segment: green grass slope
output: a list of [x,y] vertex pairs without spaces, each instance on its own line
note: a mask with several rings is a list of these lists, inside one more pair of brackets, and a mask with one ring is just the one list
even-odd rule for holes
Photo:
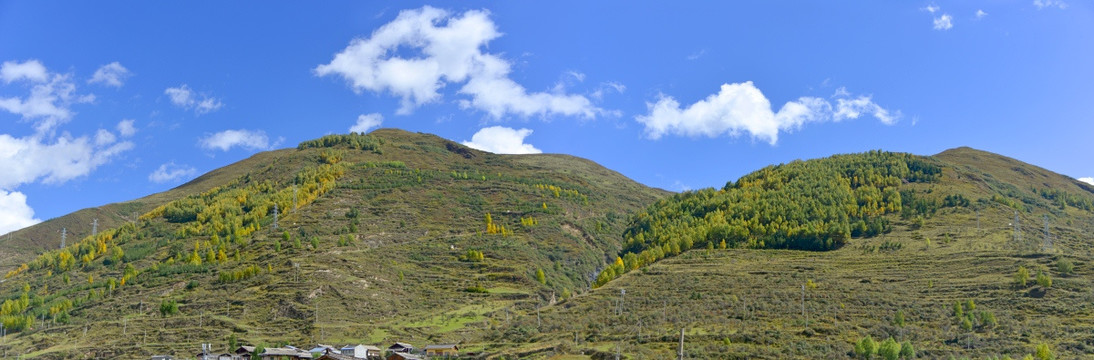
[[[494,340],[514,343],[507,353],[529,357],[579,356],[610,359],[616,352],[637,359],[676,357],[680,329],[685,329],[685,352],[689,358],[859,359],[854,346],[868,336],[879,343],[889,338],[912,345],[918,358],[1021,358],[1042,348],[1063,359],[1091,357],[1094,348],[1094,190],[1072,179],[1002,156],[961,147],[932,157],[879,153],[845,155],[768,167],[717,190],[703,190],[662,199],[635,216],[625,233],[628,243],[621,255],[670,245],[650,262],[639,256],[622,262],[621,270],[596,290],[510,322],[509,329]],[[912,161],[937,165],[937,174],[914,179],[898,164]],[[813,247],[796,245],[795,236],[826,245],[827,235],[845,243],[825,251],[779,250]],[[859,183],[847,195],[810,193],[818,188],[834,194],[843,183]],[[857,221],[879,225],[877,232],[855,231]],[[863,182],[852,179],[863,170],[874,171],[875,180]],[[752,228],[741,233],[720,229],[721,223]],[[1014,280],[1021,267],[1030,274],[1024,285]],[[825,201],[835,209],[799,210]],[[794,228],[816,226],[822,236]],[[827,216],[797,216],[810,210]],[[1040,272],[1053,282],[1037,283]],[[887,180],[884,174],[897,174],[897,182]],[[885,198],[885,192],[899,194],[899,198]],[[672,250],[690,243],[692,250]],[[961,315],[955,314],[955,303],[961,303]],[[811,199],[796,197],[804,193],[818,197]],[[789,206],[778,199],[795,198]],[[1050,242],[1045,243],[1046,218]],[[1020,234],[1014,232],[1017,215]]]
[[[42,358],[136,358],[165,353],[186,356],[208,342],[225,348],[230,337],[249,344],[384,343],[393,341],[462,343],[467,351],[510,347],[492,340],[503,330],[503,321],[588,291],[598,270],[622,249],[622,234],[628,215],[668,193],[639,184],[586,160],[560,155],[497,155],[477,151],[435,136],[382,128],[368,135],[329,136],[291,149],[267,152],[213,172],[168,192],[106,208],[118,217],[108,224],[100,217],[100,234],[81,238],[71,235],[67,248],[21,258],[0,283],[0,318],[11,331],[0,344],[3,353]],[[73,214],[20,232],[15,239],[52,233],[57,226],[87,222],[88,215]],[[275,205],[279,228],[274,229]]]

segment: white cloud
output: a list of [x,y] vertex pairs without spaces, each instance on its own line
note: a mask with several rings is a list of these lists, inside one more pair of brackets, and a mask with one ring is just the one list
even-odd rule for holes
[[383,117],[380,113],[371,113],[369,114],[365,114],[359,115],[355,124],[349,128],[349,132],[362,133],[367,133],[370,129],[378,127],[382,124]]
[[593,98],[598,100],[602,99],[605,94],[609,92],[614,91],[621,94],[626,91],[626,86],[620,83],[616,82],[603,82],[590,96]]
[[192,167],[184,165],[178,165],[173,162],[170,162],[163,164],[149,175],[148,180],[157,183],[172,182],[183,178],[187,178],[191,177],[197,173],[196,169]]
[[116,136],[104,129],[99,129],[95,136],[95,144],[98,146],[103,146],[111,144],[116,141]]
[[667,134],[695,137],[699,136],[716,137],[725,134],[735,137],[747,132],[753,138],[763,140],[773,145],[778,141],[778,133],[797,129],[808,123],[814,122],[839,121],[858,118],[863,114],[869,114],[886,124],[893,124],[900,118],[900,112],[892,113],[873,102],[870,96],[851,97],[845,89],[837,89],[835,106],[826,99],[815,97],[803,97],[785,104],[777,111],[773,111],[769,100],[750,81],[743,83],[723,84],[719,92],[684,108],[673,97],[662,95],[655,103],[647,103],[649,114],[637,116],[636,120],[644,125],[647,136],[655,140]]
[[691,54],[687,56],[687,60],[696,60],[700,58],[705,54],[707,50],[706,49],[702,49],[697,52]]
[[227,151],[234,147],[238,147],[251,150],[266,150],[271,148],[270,142],[268,137],[264,131],[260,130],[251,131],[251,130],[240,129],[238,130],[227,130],[213,134],[200,140],[199,145],[203,148],[209,150],[216,150]]
[[105,85],[116,87],[121,87],[126,78],[130,76],[130,72],[118,62],[112,62],[112,63],[104,65],[98,69],[96,71],[88,82],[89,83],[101,83]]
[[134,120],[130,119],[124,119],[117,124],[116,128],[122,137],[129,137],[134,135],[137,131],[137,130],[134,124]]
[[220,100],[203,94],[197,94],[185,84],[180,85],[182,86],[171,88],[167,88],[164,93],[169,96],[172,103],[187,110],[194,109],[197,114],[203,114],[218,110],[224,105]]
[[134,145],[130,142],[102,143],[88,137],[71,138],[66,135],[58,138],[52,143],[45,142],[39,137],[35,136],[16,138],[6,134],[0,134],[0,169],[4,169],[0,174],[0,189],[12,189],[20,185],[37,181],[41,178],[44,183],[61,183],[88,174],[99,166],[107,163],[122,152],[132,149]]
[[34,217],[34,211],[26,202],[26,197],[23,193],[15,191],[11,192],[0,190],[0,235],[1,235],[39,223],[41,220]]
[[948,14],[942,14],[940,17],[934,18],[933,25],[934,30],[950,30],[953,26],[952,20],[952,16]]
[[1066,2],[1059,0],[1034,0],[1033,3],[1039,10],[1048,7],[1055,7],[1061,9],[1065,9],[1069,6]]
[[530,144],[524,144],[524,139],[528,136],[532,134],[533,130],[527,129],[515,129],[499,126],[494,126],[481,129],[473,135],[471,140],[462,142],[462,144],[475,149],[501,154],[536,154],[543,152]]
[[[378,28],[367,38],[355,39],[328,63],[317,66],[314,70],[317,76],[341,75],[356,92],[366,90],[378,93],[388,92],[402,99],[397,114],[408,114],[423,104],[441,101],[439,90],[449,84],[464,84],[456,93],[470,97],[458,100],[463,109],[478,109],[497,119],[510,114],[524,117],[557,115],[593,118],[600,111],[586,97],[558,92],[529,92],[521,85],[510,79],[511,63],[499,56],[482,51],[489,42],[501,35],[487,12],[474,10],[455,15],[440,9],[427,6],[419,9],[401,11],[395,20]],[[404,58],[397,55],[405,50],[415,53]]]
[[939,7],[935,5],[929,5],[926,7],[922,9],[925,10],[932,14],[940,10],[940,7]]
[[71,104],[94,102],[94,95],[76,95],[76,88],[69,74],[59,74],[51,73],[36,60],[30,60],[22,63],[4,62],[0,68],[0,76],[7,84],[17,80],[27,80],[31,86],[29,95],[25,98],[13,97],[0,97],[0,109],[19,115],[26,121],[35,121],[35,130],[39,133],[46,133],[53,130],[58,126],[70,120],[74,114],[70,109]]
[[1081,177],[1083,178],[1078,178],[1078,180],[1089,184],[1094,185],[1094,177]]
[[3,79],[6,84],[11,82],[25,79],[34,82],[44,82],[48,80],[48,71],[38,60],[29,60],[22,63],[11,61],[4,62],[0,68],[0,79]]
[[979,20],[989,15],[987,13],[981,9],[978,9],[975,14],[975,18]]

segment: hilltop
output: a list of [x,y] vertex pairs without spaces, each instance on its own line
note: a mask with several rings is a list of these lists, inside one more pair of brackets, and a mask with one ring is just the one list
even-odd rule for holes
[[[39,255],[15,254],[21,265],[11,268],[0,287],[6,327],[13,332],[0,346],[9,351],[50,358],[125,356],[139,357],[154,353],[191,353],[202,342],[226,343],[229,336],[253,344],[425,341],[468,342],[499,314],[519,314],[588,291],[596,272],[621,249],[621,232],[628,214],[668,193],[646,187],[587,160],[563,155],[494,155],[430,135],[383,128],[369,134],[333,135],[300,144],[297,148],[266,152],[206,174],[177,188],[134,201],[85,210],[17,232],[10,241],[22,241],[20,250],[58,247],[57,228],[69,227],[68,246]],[[98,235],[86,229],[92,217],[100,218]]]
[[[523,317],[516,326],[540,324],[538,338],[519,351],[578,352],[608,357],[617,352],[636,358],[668,358],[676,355],[680,330],[685,328],[687,356],[707,358],[858,358],[856,348],[868,336],[878,344],[891,337],[910,346],[920,358],[1021,358],[1042,348],[1061,358],[1080,358],[1094,353],[1094,217],[1094,190],[1087,184],[1007,157],[961,147],[928,157],[882,152],[842,155],[767,167],[717,189],[698,190],[661,199],[636,215],[624,232],[628,244],[597,290],[553,307],[535,319]],[[1022,268],[1027,280],[1017,281]]]
[[[212,172],[168,192],[76,213],[21,231],[19,239],[54,233],[60,224],[84,224],[89,216],[117,216],[96,235],[73,240],[66,249],[15,256],[21,260],[0,285],[6,327],[16,330],[0,348],[43,358],[142,356],[154,353],[190,354],[204,342],[226,347],[230,339],[257,345],[372,343],[461,343],[463,351],[510,358],[668,358],[676,353],[681,328],[685,331],[685,353],[694,358],[852,358],[869,337],[879,343],[891,337],[924,358],[1023,356],[1042,348],[1066,359],[1094,353],[1094,238],[1094,187],[1014,159],[965,147],[930,156],[874,151],[767,166],[721,187],[674,194],[644,186],[587,160],[561,155],[498,155],[477,151],[435,136],[382,128],[367,135],[332,135],[288,149],[268,152]],[[57,244],[39,240],[24,242],[30,248]],[[1022,268],[1029,279],[1017,281]]]

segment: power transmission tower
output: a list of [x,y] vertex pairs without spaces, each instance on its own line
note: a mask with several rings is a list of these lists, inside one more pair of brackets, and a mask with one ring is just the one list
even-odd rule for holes
[[1013,234],[1016,245],[1021,243],[1022,237],[1021,233],[1020,218],[1016,209],[1013,224],[1014,229]]
[[278,223],[278,214],[279,216],[278,207],[276,203],[274,205],[273,213],[274,217],[273,222],[273,227],[275,230],[279,228]]
[[92,236],[96,236],[97,235],[98,219],[96,218],[94,219],[93,220],[93,224],[92,222],[93,227]]
[[977,232],[977,237],[981,236],[980,235],[980,211],[978,210],[976,210],[976,214]]
[[620,294],[621,294],[617,315],[622,315],[625,296],[625,289],[620,289]]
[[293,206],[292,210],[295,214],[295,212],[297,208],[297,196],[298,188],[296,184],[294,182],[293,191]]
[[1051,249],[1052,245],[1051,235],[1049,229],[1049,221],[1047,213],[1044,217],[1044,240],[1042,250],[1043,252],[1047,252]]
[[62,232],[61,243],[60,248],[62,249],[65,247],[66,243],[67,233],[67,229],[63,227]]

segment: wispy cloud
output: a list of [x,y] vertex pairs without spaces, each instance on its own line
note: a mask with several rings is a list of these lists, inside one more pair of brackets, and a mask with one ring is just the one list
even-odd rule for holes
[[471,140],[462,142],[466,146],[480,150],[501,154],[536,154],[543,152],[530,144],[524,142],[526,137],[532,134],[533,130],[527,129],[515,129],[499,126],[494,126],[481,129],[473,135]]
[[1038,9],[1051,8],[1067,9],[1069,5],[1065,2],[1060,0],[1034,0],[1033,3]]
[[190,89],[188,85],[182,84],[182,86],[167,88],[164,92],[170,99],[173,104],[187,110],[192,109],[199,115],[215,111],[221,108],[223,104],[220,100],[203,94],[199,94]]
[[250,150],[267,150],[271,148],[271,144],[269,138],[263,130],[253,130],[239,129],[237,130],[226,130],[213,134],[201,139],[199,142],[200,147],[207,150],[214,150],[227,151],[233,148],[237,147]]
[[130,72],[118,62],[112,62],[112,63],[104,65],[98,69],[88,81],[89,84],[100,83],[108,86],[121,87],[126,79],[130,76]]
[[848,119],[856,119],[865,114],[871,115],[885,124],[894,124],[901,116],[899,111],[893,113],[877,104],[867,95],[853,96],[843,88],[837,90],[833,102],[820,97],[804,97],[786,103],[778,111],[774,111],[768,99],[750,82],[723,84],[719,92],[685,107],[670,96],[662,95],[657,101],[647,104],[648,114],[637,116],[635,120],[644,125],[646,134],[650,139],[657,139],[665,135],[698,136],[715,137],[725,135],[735,137],[747,132],[753,138],[765,141],[773,145],[777,142],[779,133],[799,129],[805,124],[819,122],[837,122]]
[[975,17],[977,20],[982,19],[987,16],[989,15],[989,14],[981,9],[978,9],[975,13]]
[[947,14],[943,14],[935,19],[934,17],[933,26],[934,30],[938,30],[942,31],[947,30],[953,28],[953,20],[951,15]]
[[359,115],[355,124],[349,128],[349,132],[362,133],[366,133],[370,130],[378,127],[382,124],[383,116],[378,113],[371,113],[369,114],[365,114]]
[[178,165],[173,162],[169,162],[164,164],[163,164],[149,175],[148,180],[155,183],[160,183],[173,182],[185,178],[189,178],[196,174],[197,170],[190,166],[182,165]]
[[50,132],[59,126],[69,121],[75,113],[69,108],[74,104],[94,102],[95,96],[90,94],[82,95],[76,94],[76,86],[71,80],[71,75],[51,73],[38,60],[28,60],[21,63],[10,61],[4,62],[0,67],[0,77],[6,85],[14,82],[23,83],[30,88],[27,97],[0,97],[0,109],[19,115],[26,121],[34,121],[36,131],[41,134]]
[[[474,10],[455,15],[444,10],[426,6],[419,9],[401,11],[396,19],[374,31],[369,37],[354,40],[328,63],[317,66],[314,73],[319,76],[335,75],[344,78],[355,92],[366,90],[377,93],[389,93],[402,99],[398,114],[408,114],[421,105],[442,100],[439,90],[449,84],[464,84],[456,93],[467,96],[457,101],[462,108],[484,111],[496,119],[511,115],[524,117],[561,115],[592,118],[602,111],[584,96],[557,92],[530,92],[509,77],[512,64],[501,56],[483,51],[490,41],[501,36],[488,12]],[[400,57],[401,49],[412,50],[408,57]]]
[[1089,184],[1094,185],[1094,177],[1080,177],[1082,178],[1078,178],[1078,180]]
[[131,119],[124,119],[117,124],[116,128],[122,137],[129,137],[134,135],[138,131],[134,125],[135,121]]
[[696,60],[704,56],[707,51],[707,49],[703,48],[705,49],[700,49],[700,50],[687,56],[687,60]]

